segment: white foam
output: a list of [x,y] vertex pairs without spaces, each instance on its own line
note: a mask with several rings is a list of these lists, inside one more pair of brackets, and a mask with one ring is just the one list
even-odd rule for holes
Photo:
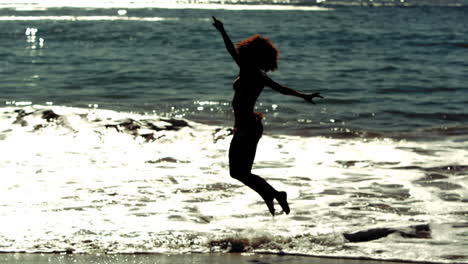
[[202,9],[215,10],[219,9],[228,10],[262,10],[289,11],[293,10],[306,11],[326,11],[331,9],[315,6],[286,5],[289,1],[281,2],[277,2],[281,4],[269,4],[265,5],[255,4],[246,4],[241,2],[238,4],[211,3],[211,1],[183,1],[161,0],[125,0],[121,1],[109,0],[94,1],[76,0],[61,1],[49,0],[28,0],[11,2],[6,0],[0,0],[0,8],[14,8],[18,10],[44,10],[50,8],[68,7],[81,8],[152,8],[175,9]]
[[[2,181],[0,188],[0,247],[2,251],[50,251],[71,248],[77,252],[163,252],[210,251],[207,243],[210,239],[237,236],[250,238],[266,236],[271,238],[287,252],[304,254],[354,256],[429,261],[444,261],[437,249],[438,242],[448,243],[451,254],[462,254],[459,244],[467,243],[467,238],[456,235],[459,231],[446,224],[461,221],[462,217],[453,213],[462,211],[466,202],[440,200],[441,189],[415,185],[414,182],[426,174],[417,169],[400,169],[407,166],[434,167],[450,164],[467,164],[468,150],[453,142],[411,142],[387,140],[375,140],[371,141],[265,135],[260,142],[253,172],[264,177],[277,189],[287,191],[292,211],[290,216],[280,215],[272,219],[258,195],[228,176],[227,152],[231,137],[223,138],[214,143],[215,127],[190,122],[179,130],[151,130],[134,132],[112,126],[131,119],[141,123],[148,121],[162,128],[169,123],[155,116],[104,110],[32,105],[0,108],[0,174]],[[413,255],[414,250],[404,250],[406,244],[398,237],[388,237],[378,242],[353,245],[354,249],[346,248],[341,233],[376,227],[399,227],[417,224],[422,222],[445,227],[433,229],[433,239],[418,242],[419,255]],[[448,180],[464,187],[451,191],[467,199],[467,175]],[[48,122],[42,116],[45,110],[51,110],[61,116]],[[156,141],[147,141],[140,135],[153,131]],[[422,154],[421,150],[432,151],[433,155]],[[24,110],[20,119],[16,110]],[[274,250],[267,246],[256,250]]]
[[118,21],[116,20],[123,21],[145,21],[156,22],[166,20],[177,20],[177,18],[152,17],[138,17],[116,16],[0,16],[0,21],[37,21],[42,20],[65,21]]

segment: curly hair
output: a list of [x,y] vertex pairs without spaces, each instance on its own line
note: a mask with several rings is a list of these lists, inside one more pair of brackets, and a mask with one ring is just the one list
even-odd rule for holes
[[240,42],[236,44],[236,47],[239,55],[240,65],[254,66],[262,70],[267,71],[273,71],[277,69],[277,60],[279,55],[279,51],[269,39],[258,34],[255,35]]

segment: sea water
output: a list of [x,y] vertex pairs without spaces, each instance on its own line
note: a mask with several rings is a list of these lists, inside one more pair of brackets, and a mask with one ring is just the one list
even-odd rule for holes
[[[59,7],[51,1],[25,1],[13,4],[3,0],[0,4],[0,178],[0,252],[144,253],[159,252],[176,253],[240,251],[444,262],[468,262],[468,139],[467,10],[463,3],[436,5],[429,1],[407,4],[382,1],[378,4],[347,2],[313,5],[309,2],[265,2],[256,4],[135,1],[125,3],[114,1],[69,1]],[[253,172],[268,180],[275,188],[288,192],[291,214],[286,216],[276,204],[278,216],[272,217],[258,195],[229,176],[227,155],[233,120],[231,107],[232,83],[238,70],[209,20],[213,15],[222,21],[234,42],[258,33],[268,36],[280,50],[279,70],[268,75],[276,81],[305,92],[321,92],[325,99],[317,99],[315,105],[265,89],[257,104],[257,110],[264,113],[265,134],[259,144]],[[425,236],[410,238],[400,231],[369,242],[349,242],[342,234],[378,228],[405,230],[416,225],[427,225],[430,230]]]

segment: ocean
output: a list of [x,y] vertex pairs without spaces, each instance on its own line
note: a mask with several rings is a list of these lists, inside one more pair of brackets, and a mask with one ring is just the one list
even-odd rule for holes
[[[468,263],[468,102],[468,7],[464,1],[318,1],[205,2],[187,1],[66,1],[61,4],[39,1],[0,1],[0,178],[0,252],[133,253],[181,253],[232,252],[288,254],[452,263]],[[232,83],[238,72],[219,35],[211,24],[212,15],[222,20],[234,43],[258,33],[270,38],[280,50],[279,70],[268,74],[275,81],[304,92],[320,92],[325,99],[315,99],[315,105],[265,89],[258,102],[256,110],[265,114],[265,133],[260,142],[253,172],[265,178],[276,188],[288,192],[291,213],[271,216],[258,195],[229,176],[228,153],[233,117],[230,101],[233,94]],[[348,236],[363,231],[374,234],[377,229],[389,233],[367,241],[355,241]]]

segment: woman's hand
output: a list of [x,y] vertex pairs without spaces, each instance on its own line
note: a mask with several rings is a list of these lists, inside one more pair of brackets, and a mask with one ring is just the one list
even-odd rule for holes
[[257,122],[262,120],[264,118],[264,114],[260,112],[254,112],[254,115]]
[[224,27],[222,22],[218,20],[213,16],[212,15],[213,21],[213,23],[212,23],[215,28],[220,31],[224,30]]
[[323,98],[320,94],[319,92],[315,92],[317,93],[305,94],[303,95],[303,99],[307,101],[308,102],[315,104],[315,101],[314,103],[313,98],[319,98],[323,99]]

